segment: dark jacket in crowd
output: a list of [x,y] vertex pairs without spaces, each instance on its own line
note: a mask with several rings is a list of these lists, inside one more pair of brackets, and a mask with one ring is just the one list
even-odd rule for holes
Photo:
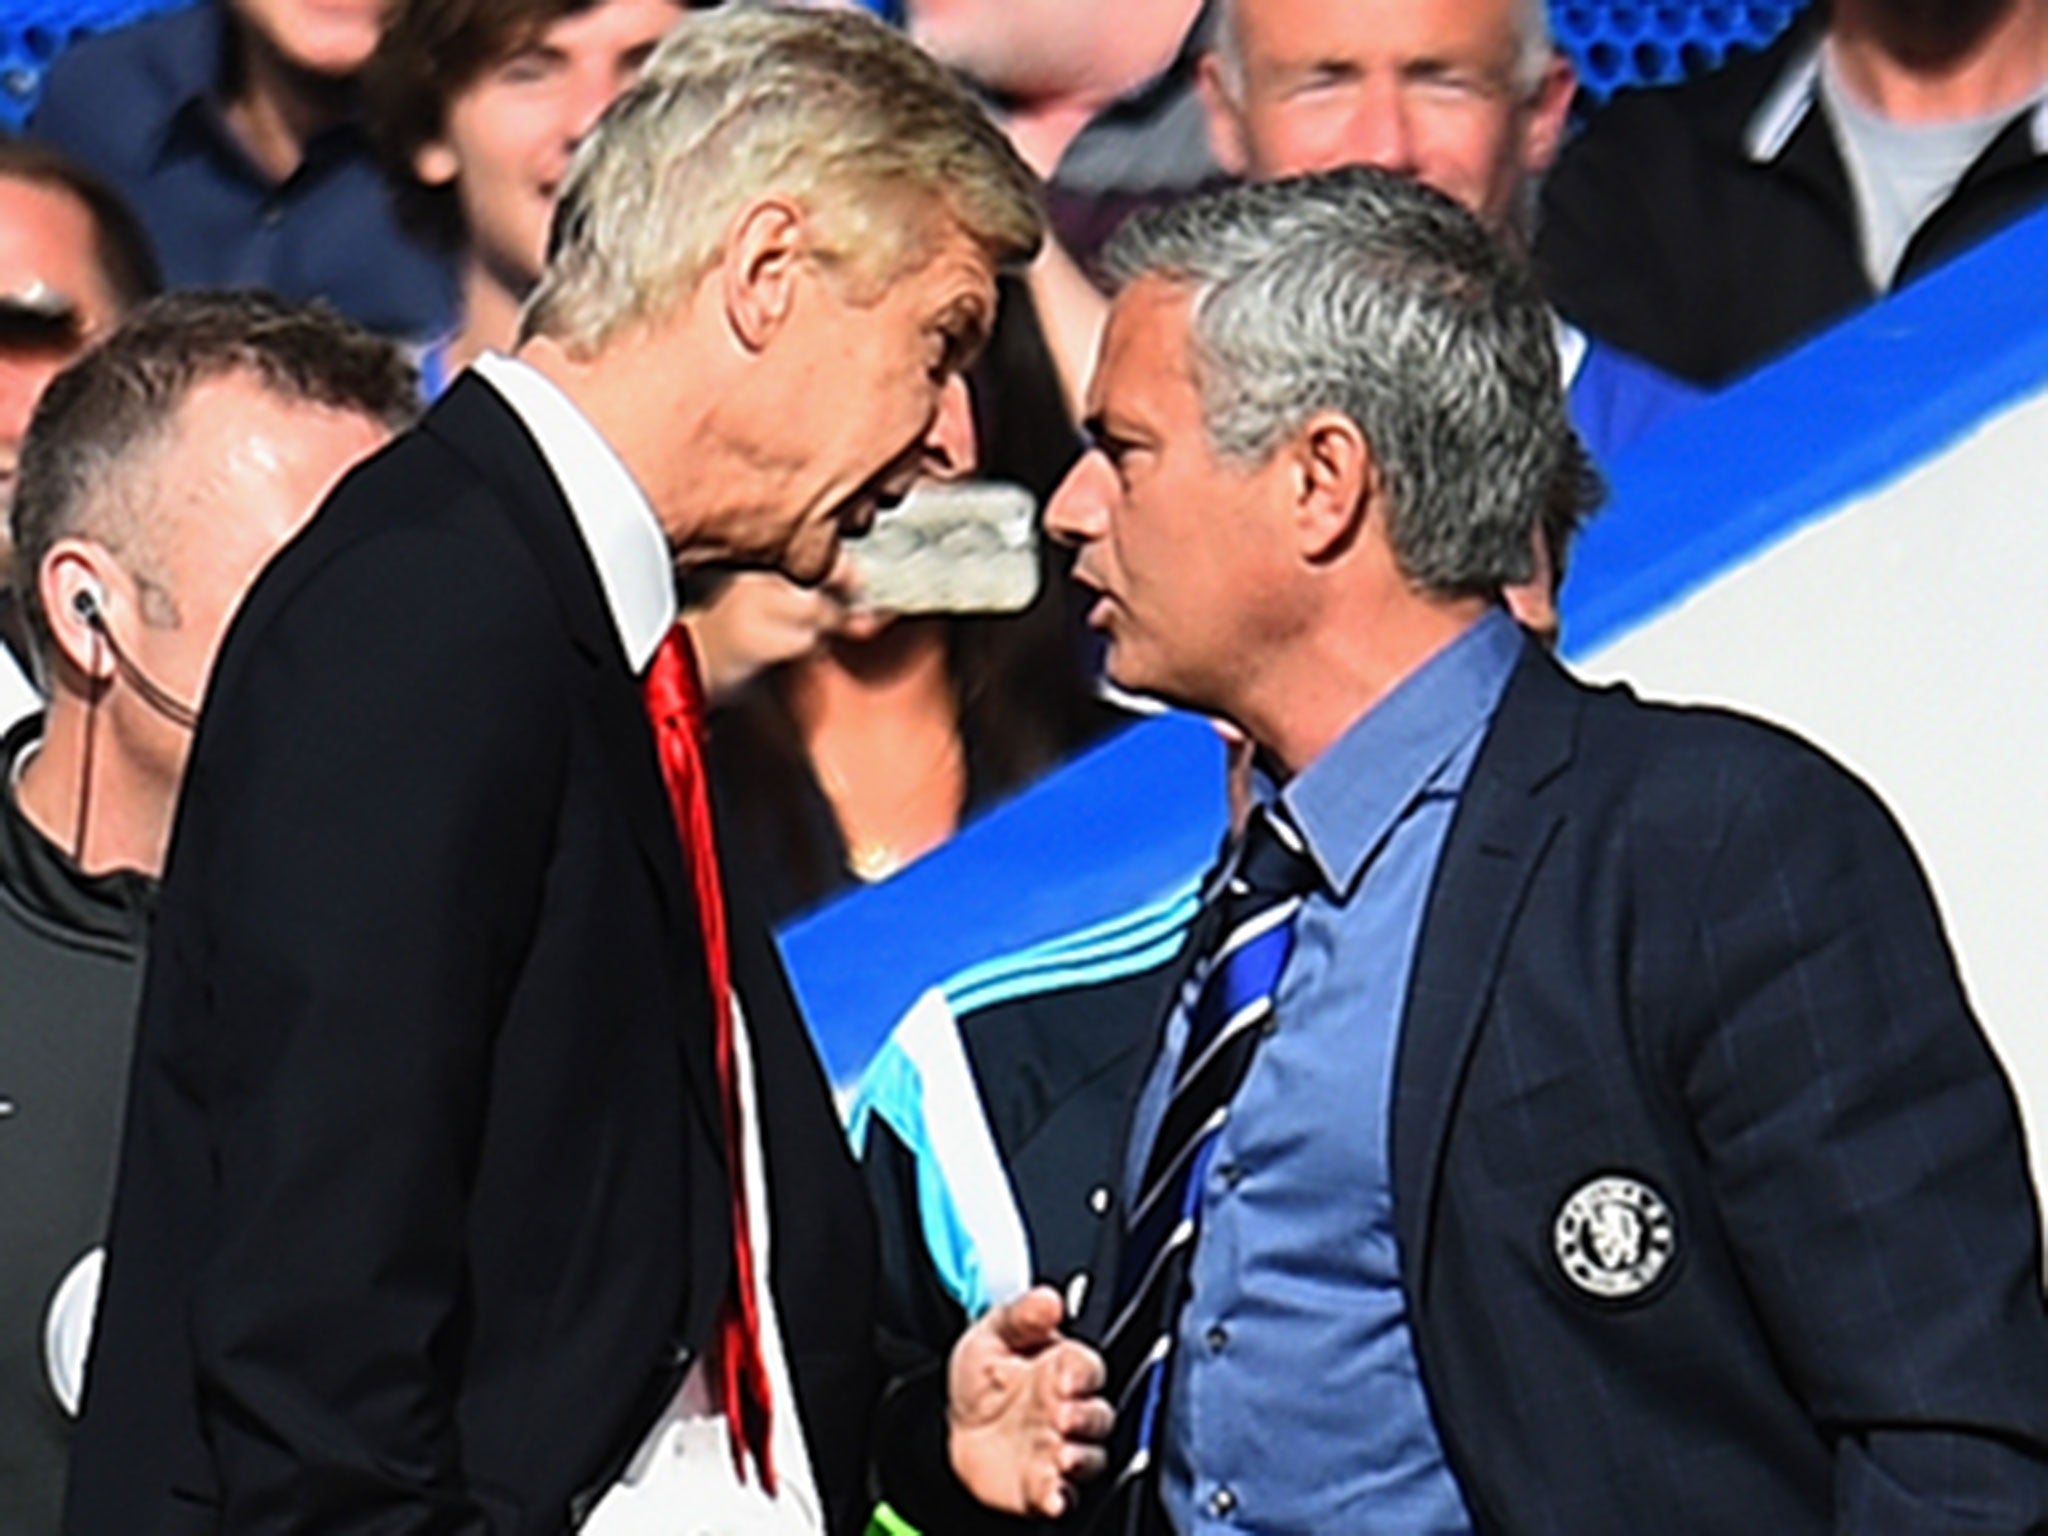
[[[1783,352],[1878,296],[1862,263],[1855,201],[1840,149],[1817,89],[1826,7],[1816,6],[1769,49],[1684,86],[1628,92],[1607,106],[1567,150],[1545,185],[1537,253],[1548,295],[1566,317],[1607,341],[1695,383],[1716,387]],[[1909,283],[2048,200],[2048,103],[2018,112],[1916,233],[1903,255],[1895,283]]]

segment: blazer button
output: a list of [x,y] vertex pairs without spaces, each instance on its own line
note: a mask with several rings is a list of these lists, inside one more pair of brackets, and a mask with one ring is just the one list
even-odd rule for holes
[[1238,1498],[1228,1486],[1216,1489],[1208,1501],[1209,1513],[1218,1518],[1226,1518],[1237,1509]]
[[1079,1315],[1083,1308],[1090,1284],[1090,1274],[1084,1270],[1077,1272],[1070,1278],[1065,1291],[1065,1309],[1067,1317],[1071,1319]]
[[1093,1187],[1088,1196],[1088,1204],[1090,1211],[1098,1217],[1107,1214],[1112,1202],[1112,1193],[1108,1185],[1104,1184]]

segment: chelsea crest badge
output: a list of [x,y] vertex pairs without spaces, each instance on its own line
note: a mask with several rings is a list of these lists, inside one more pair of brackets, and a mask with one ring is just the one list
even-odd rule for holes
[[1555,1256],[1565,1276],[1584,1293],[1606,1301],[1626,1301],[1642,1295],[1666,1272],[1677,1252],[1675,1224],[1668,1203],[1647,1183],[1624,1174],[1606,1174],[1581,1185],[1563,1203],[1552,1226]]

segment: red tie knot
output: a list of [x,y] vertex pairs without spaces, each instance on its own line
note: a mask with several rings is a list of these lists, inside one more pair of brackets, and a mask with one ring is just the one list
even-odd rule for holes
[[692,643],[685,627],[678,621],[668,632],[655,652],[644,683],[647,712],[659,725],[687,730],[701,736],[705,711],[702,685]]

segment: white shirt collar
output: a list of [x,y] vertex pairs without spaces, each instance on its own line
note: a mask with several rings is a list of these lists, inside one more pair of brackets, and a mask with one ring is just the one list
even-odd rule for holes
[[677,617],[672,554],[654,509],[618,455],[573,401],[552,381],[525,362],[497,352],[486,352],[472,364],[472,370],[496,390],[531,434],[555,478],[593,562],[629,666],[636,673],[644,671]]
[[1589,345],[1586,335],[1561,317],[1553,314],[1555,342],[1560,364],[1562,387],[1569,393],[1585,360]]
[[1782,153],[1815,101],[1821,67],[1821,39],[1816,37],[1810,45],[1796,53],[1751,116],[1744,133],[1745,148],[1751,160],[1759,164],[1774,160]]

